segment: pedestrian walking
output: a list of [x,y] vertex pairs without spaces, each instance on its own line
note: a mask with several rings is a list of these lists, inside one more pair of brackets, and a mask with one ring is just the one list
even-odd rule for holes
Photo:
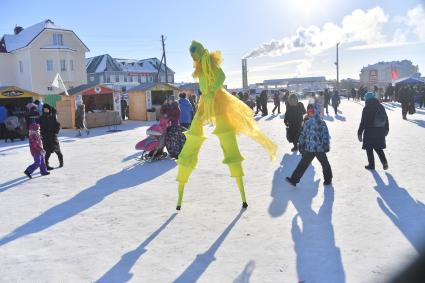
[[274,107],[275,106],[272,111],[273,115],[274,115],[275,110],[277,109],[279,115],[281,113],[280,108],[280,103],[281,105],[280,100],[281,100],[280,98],[280,94],[278,90],[274,95],[273,99],[274,103]]
[[302,127],[303,117],[306,112],[305,108],[302,102],[298,102],[298,98],[295,94],[291,94],[288,98],[288,102],[284,118],[284,123],[286,126],[286,137],[288,141],[294,145],[291,151],[298,151],[298,142]]
[[405,87],[401,87],[399,91],[399,100],[401,104],[402,112],[402,117],[405,121],[407,118],[407,114],[409,110],[410,104],[410,97],[409,90],[407,86],[403,86]]
[[268,99],[268,95],[266,90],[263,90],[260,95],[261,106],[262,116],[267,116],[268,114],[268,109],[267,105]]
[[286,177],[286,179],[290,184],[294,186],[298,183],[308,167],[315,157],[321,163],[324,179],[323,185],[331,185],[333,176],[331,167],[326,154],[330,149],[330,138],[328,129],[326,123],[321,117],[320,112],[321,106],[317,103],[313,104],[308,104],[307,111],[308,118],[303,127],[299,140],[299,149],[302,157],[296,168],[290,177]]
[[365,95],[365,106],[362,112],[362,116],[358,131],[358,140],[363,143],[362,149],[366,150],[368,160],[368,164],[364,167],[369,170],[375,170],[374,154],[373,151],[376,152],[383,166],[384,171],[388,169],[388,163],[383,149],[387,148],[385,138],[388,134],[389,130],[389,121],[384,107],[379,102],[374,93],[370,92]]
[[43,106],[43,113],[39,119],[41,136],[43,145],[43,149],[45,150],[45,162],[47,170],[55,169],[49,165],[49,159],[52,153],[54,153],[57,155],[59,162],[59,167],[61,168],[64,166],[63,155],[61,151],[59,142],[58,138],[58,134],[60,130],[60,124],[57,120],[56,115],[56,110],[48,104],[45,103]]
[[338,114],[338,107],[340,104],[340,97],[338,93],[338,91],[334,91],[334,92],[331,99],[332,101],[332,107],[334,108],[335,116],[339,115]]
[[87,127],[86,121],[85,110],[85,105],[86,104],[82,103],[77,106],[76,115],[76,127],[78,131],[77,136],[81,137],[81,131],[84,130],[85,130],[87,135],[89,135],[90,131]]
[[32,173],[39,167],[42,176],[51,174],[47,170],[44,159],[45,152],[43,148],[41,139],[40,134],[40,125],[36,123],[32,123],[29,127],[29,144],[31,155],[33,156],[34,162],[32,165],[28,166],[24,173],[26,175],[31,179],[32,177]]

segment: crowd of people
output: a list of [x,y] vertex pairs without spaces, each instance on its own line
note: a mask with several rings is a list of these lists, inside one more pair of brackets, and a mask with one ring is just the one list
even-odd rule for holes
[[[302,159],[293,173],[287,180],[291,185],[296,185],[313,159],[317,158],[322,165],[325,185],[332,183],[332,170],[326,155],[330,148],[330,138],[326,123],[323,118],[325,114],[329,115],[329,104],[333,108],[336,117],[341,100],[337,91],[326,90],[310,94],[307,108],[298,100],[298,96],[287,91],[277,92],[272,96],[274,107],[271,114],[281,113],[281,102],[283,101],[286,109],[283,122],[286,127],[286,137],[289,143],[293,144],[291,151],[301,153]],[[55,107],[35,101],[26,105],[25,111],[11,107],[0,106],[0,134],[2,139],[12,141],[17,138],[23,140],[28,137],[34,163],[25,170],[25,174],[30,178],[35,169],[40,168],[42,175],[46,175],[54,168],[50,166],[49,160],[52,153],[57,155],[60,167],[64,166],[63,155],[59,146],[58,134],[60,130],[60,124],[57,120]],[[372,91],[364,93],[367,88],[361,87],[357,90],[353,88],[350,94],[353,100],[365,100],[365,105],[358,131],[358,138],[363,144],[362,148],[366,150],[368,162],[365,168],[371,170],[375,170],[374,150],[378,155],[384,170],[388,169],[388,163],[384,151],[386,146],[385,139],[389,131],[389,124],[387,114],[381,102],[397,100],[401,103],[402,116],[405,120],[408,113],[414,114],[416,101],[419,108],[425,107],[425,87],[399,86],[394,87],[390,84],[384,92],[375,86]],[[186,140],[183,132],[189,129],[196,111],[196,97],[192,95],[188,97],[185,93],[180,93],[178,101],[173,95],[166,98],[160,110],[161,119],[165,118],[167,122],[166,141],[165,146],[171,158],[177,159]],[[90,132],[87,128],[85,118],[85,104],[79,104],[76,111],[76,126],[78,130],[77,136],[81,136],[81,131]],[[261,116],[268,115],[267,103],[269,98],[267,92],[263,91],[256,98],[256,116],[261,110]],[[247,95],[236,95],[248,105],[250,100]]]

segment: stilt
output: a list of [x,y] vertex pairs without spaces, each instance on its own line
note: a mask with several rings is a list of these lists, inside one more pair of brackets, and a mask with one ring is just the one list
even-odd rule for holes
[[246,203],[246,198],[244,188],[243,181],[243,177],[236,177],[237,184],[240,192],[243,204],[242,205],[243,208],[247,208],[248,206],[247,201]]
[[179,182],[178,192],[179,196],[178,197],[178,201],[177,205],[176,210],[181,210],[182,201],[184,192],[185,183],[183,183]]

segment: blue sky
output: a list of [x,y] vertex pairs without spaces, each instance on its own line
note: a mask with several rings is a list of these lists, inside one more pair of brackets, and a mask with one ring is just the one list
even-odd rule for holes
[[[409,59],[419,66],[419,70],[425,75],[425,11],[425,2],[416,0],[390,1],[366,1],[308,0],[226,1],[222,0],[210,1],[89,1],[77,0],[61,2],[47,0],[33,1],[20,1],[2,0],[0,12],[0,34],[11,33],[16,24],[26,27],[47,19],[53,20],[57,25],[73,29],[91,50],[87,57],[108,53],[114,57],[138,59],[161,56],[160,34],[166,35],[167,63],[176,73],[176,81],[191,81],[192,63],[188,50],[191,40],[195,39],[201,42],[210,50],[222,50],[224,59],[223,68],[227,76],[227,84],[231,87],[241,87],[241,58],[256,50],[271,48],[266,44],[275,39],[277,50],[257,52],[261,56],[248,59],[249,83],[260,82],[265,79],[315,75],[324,75],[328,78],[335,78],[335,55],[334,42],[342,41],[340,52],[340,76],[357,78],[361,67],[379,61]],[[305,46],[296,47],[292,43],[302,31],[306,31],[313,37],[304,39]]]

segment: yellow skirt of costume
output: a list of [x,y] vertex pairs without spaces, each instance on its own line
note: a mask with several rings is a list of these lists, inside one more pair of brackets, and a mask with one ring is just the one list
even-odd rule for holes
[[237,144],[236,135],[243,133],[263,146],[268,152],[270,159],[274,160],[277,147],[259,128],[253,118],[253,110],[244,103],[221,88],[211,98],[201,95],[197,111],[191,125],[190,129],[185,133],[186,137],[186,142],[178,158],[179,169],[177,179],[179,183],[179,197],[177,209],[180,210],[183,194],[184,186],[188,181],[190,174],[196,166],[198,161],[198,154],[203,142],[206,138],[203,131],[203,124],[213,123],[216,127],[213,133],[219,138],[224,155],[223,163],[228,164],[231,177],[235,177],[239,187],[243,203],[243,207],[247,207],[242,178],[244,174],[242,166],[243,157],[240,152]]

